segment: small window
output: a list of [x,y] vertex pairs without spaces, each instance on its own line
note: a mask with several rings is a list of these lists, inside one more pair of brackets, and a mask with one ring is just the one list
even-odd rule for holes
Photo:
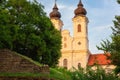
[[67,63],[68,65],[67,59],[64,59],[63,62],[63,66],[66,70],[67,68]]
[[64,42],[64,48],[68,47],[67,46],[66,42],[65,44]]
[[78,63],[78,68],[82,67],[81,66],[81,63]]
[[78,28],[78,32],[81,32],[81,25],[79,23]]

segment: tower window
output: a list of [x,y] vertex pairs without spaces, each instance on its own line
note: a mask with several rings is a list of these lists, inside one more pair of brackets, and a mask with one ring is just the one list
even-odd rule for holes
[[68,38],[64,37],[64,41],[68,40],[66,39]]
[[67,68],[67,63],[68,65],[67,59],[64,59],[63,62],[63,66],[66,70]]
[[78,28],[78,32],[81,32],[81,25],[79,23]]

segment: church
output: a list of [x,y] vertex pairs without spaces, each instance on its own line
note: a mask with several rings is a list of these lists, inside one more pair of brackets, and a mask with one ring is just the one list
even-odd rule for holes
[[87,15],[86,17],[87,12],[81,0],[80,0],[75,10],[74,11],[74,15],[72,19],[73,25],[73,36],[70,35],[70,31],[66,30],[62,30],[63,24],[62,20],[60,19],[61,17],[61,15],[57,6],[56,1],[54,7],[53,6],[53,11],[48,15],[50,15],[50,19],[53,24],[55,28],[61,32],[62,40],[61,59],[60,57],[59,62],[58,66],[63,67],[67,69],[70,69],[74,67],[77,68],[80,66],[84,68],[87,66],[89,66],[93,65],[97,62],[99,64],[103,66],[107,66],[110,65],[110,60],[107,60],[106,56],[103,54],[93,54],[89,51],[89,47],[88,30],[88,25],[89,21]]

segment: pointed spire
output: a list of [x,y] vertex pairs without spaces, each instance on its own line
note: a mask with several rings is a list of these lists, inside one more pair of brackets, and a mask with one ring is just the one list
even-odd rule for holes
[[55,3],[53,9],[57,9],[58,10],[56,2],[58,0],[55,0]]
[[80,0],[79,1],[78,7],[81,6],[83,7],[82,1]]

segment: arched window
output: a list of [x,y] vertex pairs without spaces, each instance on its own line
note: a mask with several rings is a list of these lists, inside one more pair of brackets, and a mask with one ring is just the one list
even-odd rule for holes
[[64,59],[63,62],[63,66],[66,70],[67,68],[67,63],[68,65],[67,59]]
[[82,67],[81,66],[81,63],[78,63],[78,68]]
[[78,24],[78,32],[81,32],[81,26],[82,25]]
[[68,40],[66,39],[68,38],[64,37],[64,41]]

